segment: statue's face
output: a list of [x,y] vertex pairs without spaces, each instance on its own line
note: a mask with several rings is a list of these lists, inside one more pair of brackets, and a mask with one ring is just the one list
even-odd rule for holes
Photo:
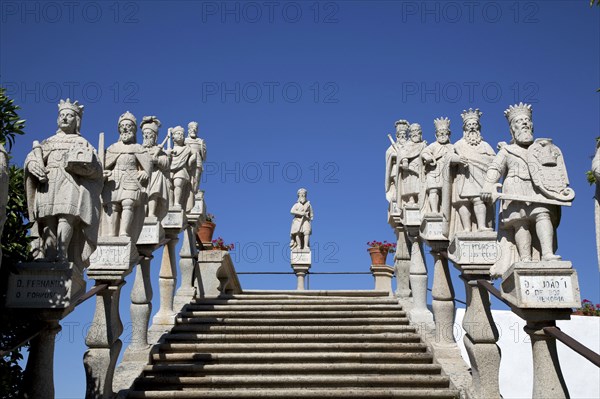
[[133,121],[128,120],[124,120],[119,123],[120,140],[124,143],[129,144],[135,142],[135,135],[137,128]]
[[198,137],[197,136],[197,133],[198,129],[197,125],[192,125],[188,126],[188,133],[189,137],[194,138]]
[[298,201],[303,204],[306,203],[307,199],[306,197],[306,193],[302,192],[298,194]]
[[514,138],[517,144],[531,144],[533,141],[533,125],[531,120],[527,115],[523,115],[517,117],[511,121],[510,128]]
[[185,140],[184,139],[184,132],[181,130],[175,130],[177,131],[173,131],[173,142],[179,145],[184,145]]
[[397,141],[401,142],[405,142],[407,138],[406,130],[403,126],[403,128],[398,128],[396,132],[396,135]]
[[445,144],[449,142],[450,136],[450,131],[448,130],[440,130],[436,132],[436,136],[437,142],[441,144]]
[[155,132],[151,129],[143,129],[142,133],[143,139],[143,146],[148,148],[156,145],[156,137],[157,139]]
[[68,109],[60,110],[57,122],[58,126],[60,130],[67,134],[72,134],[76,133],[76,123],[77,125],[76,115],[74,111]]
[[422,141],[422,131],[419,129],[412,129],[410,132],[410,140],[415,143],[418,143]]
[[465,123],[464,128],[463,130],[466,132],[470,132],[479,131],[479,124],[476,120],[472,119],[470,119]]

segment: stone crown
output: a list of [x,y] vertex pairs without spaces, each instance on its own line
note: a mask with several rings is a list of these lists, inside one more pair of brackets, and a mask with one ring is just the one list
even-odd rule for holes
[[482,112],[477,109],[473,110],[472,108],[469,108],[469,110],[463,110],[463,112],[461,115],[464,124],[469,120],[474,119],[478,122],[482,114]]
[[77,100],[73,102],[72,103],[68,97],[66,101],[61,99],[58,105],[59,111],[62,111],[63,109],[67,109],[71,110],[77,114],[80,118],[82,117],[83,113],[84,106],[79,104]]
[[508,109],[504,111],[504,114],[507,119],[510,124],[513,119],[523,115],[528,116],[530,120],[532,116],[532,106],[529,104],[525,104],[521,102],[519,104],[511,105]]

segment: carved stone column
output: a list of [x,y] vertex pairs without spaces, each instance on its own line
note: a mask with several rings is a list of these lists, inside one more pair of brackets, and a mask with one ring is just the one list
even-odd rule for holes
[[433,315],[427,307],[427,286],[428,282],[427,269],[423,249],[423,245],[418,236],[408,234],[412,244],[411,250],[410,269],[410,283],[413,301],[412,304],[413,306],[409,313],[410,318],[415,323],[433,324]]
[[123,326],[119,311],[119,303],[121,288],[125,284],[124,279],[131,271],[133,265],[137,264],[140,258],[135,245],[133,245],[129,237],[104,237],[99,239],[98,246],[91,260],[91,264],[88,270],[88,277],[96,281],[96,285],[108,283],[108,287],[96,294],[96,307],[92,324],[86,338],[86,344],[89,348],[84,355],[84,366],[86,373],[86,399],[104,399],[113,397],[113,389],[112,385],[116,363],[123,343],[119,338],[123,331]]
[[153,325],[173,325],[175,313],[173,306],[174,296],[177,278],[176,255],[176,247],[179,239],[178,238],[177,232],[173,232],[167,231],[166,238],[169,240],[164,248],[159,274],[159,284],[160,306],[158,311],[153,319]]
[[489,295],[488,291],[477,284],[478,280],[490,281],[490,268],[499,256],[499,249],[495,232],[458,233],[448,248],[449,257],[461,273],[460,277],[465,284],[466,300],[466,308],[462,326],[466,333],[463,340],[471,365],[472,380],[467,389],[469,397],[476,398],[501,398],[499,387],[499,374],[501,355],[500,349],[497,344],[498,338],[498,332],[492,316]]
[[136,265],[136,273],[131,294],[131,306],[130,304],[132,327],[132,340],[128,350],[137,351],[149,348],[148,337],[148,326],[152,309],[152,300],[153,294],[152,285],[150,279],[150,265],[152,257],[150,254],[144,254],[139,264]]
[[527,321],[524,331],[530,336],[531,340],[533,360],[533,389],[532,398],[562,399],[570,397],[561,369],[558,357],[555,339],[545,334],[542,328],[547,327],[555,326],[555,320],[549,321]]
[[436,332],[436,345],[443,346],[456,346],[456,344],[453,332],[455,312],[454,291],[449,271],[447,258],[440,253],[439,248],[430,250],[435,262],[432,292],[432,306]]
[[194,272],[197,267],[197,259],[196,234],[195,225],[189,224],[183,230],[182,246],[179,254],[180,258],[179,264],[181,276],[181,284],[175,295],[174,304],[176,312],[182,306],[190,301],[196,294],[196,290],[193,284]]
[[86,399],[106,399],[113,397],[113,390],[112,385],[116,363],[123,343],[119,338],[123,331],[123,327],[119,312],[119,301],[121,288],[125,283],[119,280],[110,282],[109,286],[96,295],[96,308],[92,325],[88,332],[85,342],[89,349],[84,353],[84,366],[86,374]]
[[394,255],[394,267],[396,275],[396,282],[397,284],[396,295],[401,298],[409,298],[411,293],[410,284],[410,248],[410,243],[402,226],[399,226],[395,229],[397,237],[397,242],[396,251]]
[[55,342],[56,335],[61,329],[58,320],[48,321],[46,328],[31,341],[30,346],[28,359],[23,381],[22,388],[21,397],[28,399],[54,399],[54,391],[53,370]]

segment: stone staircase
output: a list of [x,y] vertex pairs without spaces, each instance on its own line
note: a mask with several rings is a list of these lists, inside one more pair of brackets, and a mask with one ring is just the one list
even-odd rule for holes
[[177,317],[175,326],[152,350],[150,363],[132,386],[127,398],[430,398],[457,398],[459,394],[433,359],[431,352],[412,326],[398,302],[383,291],[247,291],[227,299],[205,299],[194,301],[184,307]]

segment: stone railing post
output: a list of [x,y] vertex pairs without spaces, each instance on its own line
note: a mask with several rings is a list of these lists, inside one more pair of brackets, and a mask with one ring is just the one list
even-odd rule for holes
[[148,325],[152,308],[152,300],[153,294],[152,285],[150,279],[150,265],[152,257],[151,254],[145,254],[141,256],[141,261],[135,266],[136,270],[135,278],[131,293],[131,303],[130,307],[132,326],[132,339],[128,349],[133,351],[149,349],[148,338]]
[[179,239],[177,231],[167,231],[166,235],[167,243],[164,248],[162,258],[159,274],[159,287],[160,307],[153,319],[153,325],[170,325],[174,324],[174,320],[175,312],[173,306],[174,295],[177,279],[176,252],[176,247]]
[[387,265],[371,265],[370,270],[374,278],[375,290],[388,291],[391,297],[393,294],[392,284],[392,280],[394,272],[394,268]]
[[183,305],[187,303],[195,296],[196,292],[193,282],[194,276],[194,272],[197,266],[197,261],[198,251],[196,247],[196,224],[189,223],[183,228],[182,245],[179,254],[180,260],[179,262],[181,281],[180,287],[177,289],[174,300],[174,305],[176,310],[180,309]]
[[466,333],[463,340],[471,365],[472,380],[467,389],[470,397],[479,399],[496,398],[501,398],[499,387],[499,374],[501,354],[497,344],[498,338],[498,332],[491,313],[491,306],[488,291],[477,284],[477,280],[483,280],[490,281],[490,268],[498,258],[499,254],[496,232],[475,232],[471,233],[458,233],[450,244],[447,255],[461,273],[460,277],[465,284],[466,300],[466,308],[462,326]]
[[555,320],[569,320],[573,307],[580,306],[580,298],[578,280],[576,271],[572,268],[571,261],[556,261],[515,262],[502,276],[502,297],[510,304],[513,311],[527,322],[524,329],[531,339],[533,362],[533,389],[532,398],[569,398],[569,393],[563,377],[556,348],[556,339],[545,334],[544,327],[555,327]]
[[393,229],[397,239],[396,251],[394,255],[394,268],[396,276],[396,281],[397,287],[396,292],[396,296],[400,298],[407,299],[411,296],[410,281],[410,243],[408,240],[404,226],[403,226],[400,213],[390,213],[389,215],[388,222]]
[[221,296],[234,295],[242,292],[241,286],[231,258],[228,251],[218,250],[206,250],[199,253],[198,266],[199,274],[195,282],[199,298],[212,298]]
[[119,310],[119,303],[121,288],[125,284],[124,279],[131,271],[133,265],[137,264],[140,258],[136,248],[132,243],[130,237],[103,237],[99,239],[97,248],[91,259],[91,264],[87,271],[88,277],[95,280],[96,285],[108,283],[108,287],[96,294],[96,307],[92,324],[86,338],[86,344],[89,348],[84,355],[84,365],[86,373],[86,399],[105,399],[113,397],[113,389],[112,385],[116,363],[123,343],[119,338],[123,331]]
[[418,205],[411,206],[405,205],[402,210],[402,216],[401,220],[406,232],[409,244],[410,252],[410,274],[409,278],[412,297],[412,301],[408,315],[412,322],[423,327],[428,327],[433,325],[433,316],[427,305],[427,284],[428,278],[423,246],[419,233],[419,228],[421,224],[421,215]]
[[298,248],[291,249],[290,260],[291,258],[291,266],[297,278],[297,290],[305,290],[305,277],[309,270],[311,266],[312,258],[312,254],[310,248],[306,248],[302,249]]
[[448,266],[448,261],[446,254],[449,243],[444,234],[447,224],[441,214],[429,214],[424,216],[421,227],[420,236],[431,249],[430,252],[434,259],[434,267],[432,293],[432,306],[435,325],[436,336],[434,345],[439,349],[452,348],[456,348],[456,344],[453,333],[454,319],[455,314],[454,291]]
[[46,327],[30,343],[29,354],[23,380],[22,387],[21,397],[27,399],[54,399],[55,395],[54,391],[53,366],[56,334],[62,329],[56,319],[52,321],[48,321]]

